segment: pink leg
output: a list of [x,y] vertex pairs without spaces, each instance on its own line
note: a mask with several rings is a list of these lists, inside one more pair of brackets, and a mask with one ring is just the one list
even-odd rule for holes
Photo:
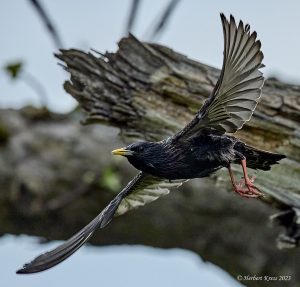
[[[255,198],[263,194],[261,194],[261,193],[255,190],[255,192],[253,192],[254,190],[254,188],[250,190],[249,188],[245,189],[243,189],[243,185],[241,184],[237,184],[235,181],[233,173],[230,164],[228,168],[228,169],[230,176],[234,191],[240,195],[247,198]],[[248,178],[248,176],[247,176],[248,180],[252,185],[251,179]]]
[[249,191],[250,192],[257,195],[258,196],[262,196],[263,194],[253,183],[255,179],[255,177],[249,178],[247,171],[246,161],[244,158],[241,162],[244,176],[244,182],[246,186]]

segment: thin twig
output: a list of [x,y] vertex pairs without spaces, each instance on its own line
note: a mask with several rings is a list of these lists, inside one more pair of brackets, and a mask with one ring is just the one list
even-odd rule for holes
[[149,33],[145,33],[149,35],[151,36],[149,37],[144,37],[152,41],[156,40],[161,34],[165,28],[171,17],[176,7],[180,0],[171,0],[163,12],[160,18],[152,26],[153,28],[148,29]]
[[128,20],[126,27],[126,31],[125,32],[127,36],[132,30],[134,26],[135,21],[136,19],[139,6],[140,6],[141,0],[132,0],[132,3],[129,15]]
[[47,29],[52,38],[57,49],[59,49],[63,48],[63,46],[61,38],[58,33],[57,30],[51,21],[49,16],[46,12],[45,10],[39,2],[38,0],[29,0],[29,1],[36,10],[41,18]]

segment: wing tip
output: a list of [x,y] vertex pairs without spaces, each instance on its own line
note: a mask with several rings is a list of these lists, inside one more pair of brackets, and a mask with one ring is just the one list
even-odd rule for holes
[[226,24],[230,24],[229,23],[224,13],[222,11],[220,14],[221,21],[223,26],[225,26]]
[[[27,263],[25,264],[24,264],[22,268],[18,269],[16,272],[16,274],[29,274],[39,272],[37,271],[31,270],[31,263]],[[42,271],[44,270],[39,270]]]
[[248,23],[246,24],[244,30],[245,28],[245,32],[249,33],[250,31],[250,25]]
[[16,272],[16,274],[27,274],[38,273],[49,269],[53,267],[62,261],[67,258],[61,257],[65,259],[59,261],[56,261],[56,264],[52,262],[52,263],[43,262],[39,260],[41,256],[43,256],[48,253],[45,253],[41,255],[29,262],[24,264],[22,268],[18,269]]
[[[231,13],[228,20],[226,16],[223,12],[220,12],[220,17],[223,24],[223,25],[227,24],[228,25],[234,25],[235,27],[237,26],[236,23],[235,18]],[[240,26],[240,24],[243,25],[243,23],[240,19],[239,24]]]
[[14,273],[19,274],[27,274],[27,273],[24,268],[25,267],[23,267],[19,269]]
[[220,15],[221,19],[226,19],[226,17],[224,13],[222,12],[220,12]]
[[235,19],[233,15],[231,13],[230,15],[230,23],[234,24],[235,26],[236,24]]
[[[241,26],[246,33],[250,33],[251,28],[250,24],[246,23],[245,26],[242,20],[239,20],[238,25],[236,25],[235,17],[231,14],[230,15],[228,20],[226,16],[223,12],[220,12],[220,17],[223,24],[231,24],[235,25],[238,30],[239,26]],[[257,35],[256,31],[254,31],[251,33]]]

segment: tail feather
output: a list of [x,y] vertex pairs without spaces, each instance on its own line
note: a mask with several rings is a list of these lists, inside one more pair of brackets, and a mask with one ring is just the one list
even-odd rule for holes
[[280,160],[286,158],[286,156],[281,154],[274,153],[258,149],[250,146],[243,143],[238,143],[238,147],[237,150],[243,154],[246,158],[247,163],[247,167],[254,169],[266,170],[270,170],[272,165],[277,164],[278,164]]

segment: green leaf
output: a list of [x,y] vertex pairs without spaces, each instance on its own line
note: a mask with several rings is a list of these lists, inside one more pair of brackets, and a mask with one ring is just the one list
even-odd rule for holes
[[120,178],[117,172],[112,169],[114,168],[110,167],[108,167],[103,170],[101,181],[101,185],[106,188],[114,192],[119,192],[121,187],[121,183]]
[[13,79],[17,79],[19,77],[23,67],[23,63],[21,62],[15,62],[7,64],[4,68],[8,75]]

